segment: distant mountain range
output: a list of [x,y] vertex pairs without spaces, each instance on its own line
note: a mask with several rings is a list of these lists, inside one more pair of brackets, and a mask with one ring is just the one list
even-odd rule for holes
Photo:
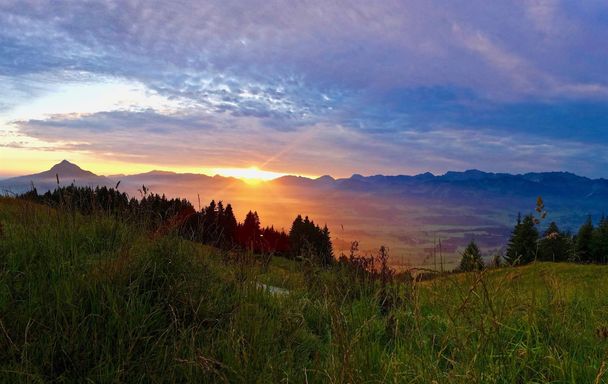
[[[413,195],[453,198],[496,195],[501,196],[553,196],[592,199],[608,199],[608,179],[592,179],[567,172],[552,172],[517,174],[499,173],[490,173],[477,170],[468,170],[463,172],[450,171],[442,175],[436,176],[429,172],[413,176],[402,175],[392,176],[379,175],[365,176],[354,174],[349,178],[335,179],[328,175],[313,179],[300,176],[285,176],[266,182],[267,184],[303,188],[328,188],[342,190],[389,194],[402,193]],[[245,183],[232,177],[214,176],[190,173],[178,173],[156,170],[141,174],[100,176],[84,169],[64,159],[49,170],[40,173],[0,180],[0,185],[5,191],[20,192],[31,189],[33,184],[41,192],[56,188],[58,179],[61,186],[70,184],[96,186],[112,186],[119,182],[139,186],[143,184],[158,185],[168,184],[179,185],[194,183]]]
[[548,221],[554,220],[564,229],[575,230],[589,214],[597,218],[604,212],[608,212],[608,179],[592,179],[565,172],[528,173],[524,174],[489,173],[476,170],[449,172],[438,176],[428,173],[411,176],[364,176],[355,174],[348,178],[333,179],[330,175],[313,179],[297,176],[285,176],[253,186],[241,180],[229,177],[155,171],[132,175],[99,176],[65,160],[46,171],[36,174],[0,180],[0,191],[18,193],[30,190],[33,184],[40,192],[56,188],[58,178],[61,185],[115,186],[120,180],[120,189],[136,197],[143,184],[154,192],[188,198],[197,207],[199,199],[204,206],[212,199],[232,202],[237,214],[242,216],[250,209],[259,211],[263,224],[287,228],[297,213],[308,214],[318,222],[327,223],[332,231],[337,251],[347,249],[351,240],[359,240],[364,249],[373,249],[380,244],[390,245],[394,256],[402,262],[428,263],[431,250],[442,240],[442,250],[453,257],[468,240],[475,239],[488,254],[504,246],[518,212],[532,212],[537,196],[542,196],[549,211]]

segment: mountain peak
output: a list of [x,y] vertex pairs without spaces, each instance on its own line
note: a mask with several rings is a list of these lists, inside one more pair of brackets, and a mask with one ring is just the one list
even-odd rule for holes
[[64,159],[59,163],[55,164],[48,172],[54,174],[58,174],[61,178],[61,176],[66,177],[83,177],[96,176],[92,172],[84,170],[77,165],[68,161]]
[[493,175],[493,174],[485,172],[475,169],[470,169],[462,172],[458,171],[447,171],[444,175],[440,177],[445,180],[456,181],[468,181],[479,180]]
[[79,166],[64,159],[60,162],[54,165],[50,170],[65,170],[69,169],[82,170]]
[[147,172],[140,175],[156,176],[160,176],[175,175],[177,174],[175,172],[160,170],[154,170]]

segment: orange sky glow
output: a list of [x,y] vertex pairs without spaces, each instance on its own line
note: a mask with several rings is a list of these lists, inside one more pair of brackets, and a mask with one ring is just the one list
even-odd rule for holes
[[135,174],[158,170],[169,171],[179,173],[191,173],[232,177],[244,180],[248,183],[254,185],[262,181],[268,181],[289,174],[314,178],[319,177],[315,175],[301,174],[297,172],[267,170],[255,165],[244,167],[223,166],[179,167],[156,164],[134,163],[127,163],[119,161],[110,161],[106,159],[98,159],[85,154],[41,151],[27,151],[5,148],[0,154],[0,161],[2,174],[0,176],[7,177],[38,173],[46,170],[62,160],[66,159],[77,164],[84,169],[100,175]]

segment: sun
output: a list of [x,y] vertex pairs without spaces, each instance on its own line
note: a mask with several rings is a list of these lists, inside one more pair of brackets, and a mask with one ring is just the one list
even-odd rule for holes
[[287,174],[282,173],[262,170],[254,166],[247,168],[218,168],[214,169],[214,173],[221,176],[230,177],[234,177],[242,180],[250,184],[255,185],[260,183],[264,181],[268,181],[285,175]]

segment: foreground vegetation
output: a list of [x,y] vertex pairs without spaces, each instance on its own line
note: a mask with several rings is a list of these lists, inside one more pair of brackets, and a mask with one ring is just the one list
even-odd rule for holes
[[446,276],[420,283],[403,275],[382,281],[340,262],[326,269],[313,263],[224,251],[189,241],[175,235],[152,233],[141,226],[105,213],[82,215],[13,199],[0,199],[0,382],[332,382],[403,382],[407,383],[534,382],[607,383],[608,318],[608,266],[542,263]]

